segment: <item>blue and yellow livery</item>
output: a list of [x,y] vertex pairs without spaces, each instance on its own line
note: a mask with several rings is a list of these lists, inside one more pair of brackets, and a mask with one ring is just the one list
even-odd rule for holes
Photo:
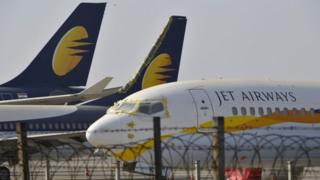
[[[143,89],[160,84],[172,82],[177,80],[178,76],[181,55],[186,23],[186,17],[174,16],[170,18],[170,19],[168,24],[147,57],[136,76],[125,86],[115,93],[109,96],[89,102],[85,102],[77,105],[70,105],[66,106],[56,105],[2,105],[0,108],[0,113],[2,117],[0,125],[0,131],[15,131],[15,122],[26,122],[28,131],[73,131],[84,130],[96,120],[105,114],[107,108],[130,94]],[[66,73],[68,68],[59,69],[59,73]],[[81,28],[75,31],[83,31],[80,33],[85,33]],[[73,39],[73,37],[65,37],[65,39]],[[69,65],[69,68],[74,66]],[[18,111],[21,113],[16,113]]]
[[[161,117],[161,132],[163,165],[167,167],[183,168],[190,167],[195,160],[199,160],[202,167],[212,164],[212,151],[215,147],[213,136],[217,132],[216,123],[217,117],[224,117],[224,141],[226,166],[231,168],[256,167],[270,168],[281,167],[285,161],[292,161],[298,166],[319,166],[319,139],[320,117],[319,110],[320,82],[293,82],[230,80],[200,80],[198,81],[189,81],[164,84],[143,90],[131,95],[109,108],[106,114],[89,127],[86,135],[89,142],[97,147],[111,149],[110,153],[118,159],[127,163],[133,163],[138,162],[152,166],[154,145],[152,117]],[[117,146],[122,148],[109,148]],[[134,124],[133,128],[129,127]]]
[[62,94],[78,92],[83,89],[70,88],[73,86],[85,86],[86,84],[94,52],[106,4],[107,3],[81,3],[74,11],[53,36],[35,58],[32,62],[23,72],[13,79],[5,83],[0,86],[0,99],[4,100],[29,97],[48,96],[54,94]]
[[157,85],[167,83],[173,82],[177,81],[183,45],[185,31],[187,19],[183,16],[171,16],[168,23],[159,37],[156,43],[151,50],[145,60],[144,64],[140,68],[138,72],[135,77],[116,93],[114,95],[103,98],[91,102],[85,103],[88,105],[111,106],[116,102],[126,97],[131,94],[146,88]]

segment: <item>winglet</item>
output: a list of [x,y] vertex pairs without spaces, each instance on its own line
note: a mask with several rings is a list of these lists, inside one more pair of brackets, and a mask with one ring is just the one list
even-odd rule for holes
[[106,77],[95,84],[79,93],[79,95],[89,95],[102,93],[104,89],[110,82],[113,78],[111,77]]

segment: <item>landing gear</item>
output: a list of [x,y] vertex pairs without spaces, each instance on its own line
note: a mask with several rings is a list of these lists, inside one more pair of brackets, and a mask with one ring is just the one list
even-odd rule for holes
[[4,166],[0,166],[0,180],[10,180],[10,172],[8,168]]

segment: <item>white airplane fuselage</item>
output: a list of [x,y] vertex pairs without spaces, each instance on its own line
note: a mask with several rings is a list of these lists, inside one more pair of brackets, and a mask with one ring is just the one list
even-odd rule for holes
[[205,166],[210,164],[212,149],[212,133],[203,133],[203,130],[214,126],[213,117],[223,116],[225,129],[225,153],[227,166],[274,167],[285,165],[288,160],[292,161],[297,165],[311,166],[320,164],[320,124],[320,83],[305,82],[301,83],[269,81],[227,81],[223,80],[213,81],[201,80],[203,81],[195,81],[171,83],[146,89],[129,96],[109,109],[106,115],[102,117],[89,127],[86,135],[89,142],[98,147],[115,147],[115,145],[123,145],[111,149],[113,155],[120,160],[129,162],[138,161],[149,164],[153,164],[153,124],[152,117],[161,116],[161,126],[163,162],[165,166],[184,166],[189,165],[195,160],[200,160]]

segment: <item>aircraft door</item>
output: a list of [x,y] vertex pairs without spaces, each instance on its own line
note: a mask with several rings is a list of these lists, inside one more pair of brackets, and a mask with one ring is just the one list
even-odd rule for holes
[[191,89],[189,91],[193,99],[195,107],[197,114],[197,125],[199,126],[201,122],[204,122],[212,119],[214,114],[213,113],[213,107],[208,95],[206,91],[202,89]]

